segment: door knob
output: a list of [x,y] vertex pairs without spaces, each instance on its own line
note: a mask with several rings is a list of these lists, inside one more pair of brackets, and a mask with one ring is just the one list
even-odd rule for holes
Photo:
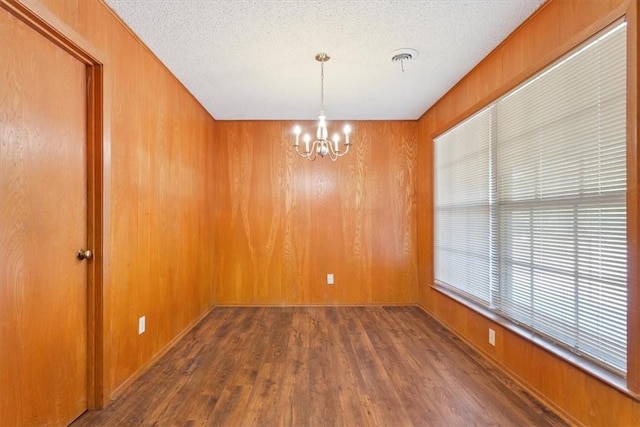
[[80,249],[77,254],[77,259],[82,261],[83,260],[91,260],[93,256],[93,253],[89,250]]

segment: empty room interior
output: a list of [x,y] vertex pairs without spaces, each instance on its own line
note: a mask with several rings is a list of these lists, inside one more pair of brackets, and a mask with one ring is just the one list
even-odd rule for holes
[[634,0],[413,0],[401,1],[49,0],[0,0],[0,426],[80,425],[387,426],[549,425],[640,426],[640,227],[638,121],[638,2]]

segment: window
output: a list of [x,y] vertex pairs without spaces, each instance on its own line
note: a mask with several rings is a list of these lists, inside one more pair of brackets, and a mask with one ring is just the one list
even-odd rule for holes
[[604,31],[472,117],[435,139],[435,274],[436,282],[555,342],[622,374],[626,371],[627,250],[626,231],[626,23],[621,23]]
[[453,130],[438,138],[435,154],[436,173],[435,186],[436,224],[435,277],[443,284],[449,284],[455,287],[466,296],[483,304],[489,304],[492,279],[495,274],[493,266],[494,262],[491,240],[491,201],[490,152],[492,144],[492,123],[496,108],[490,107],[472,117]]

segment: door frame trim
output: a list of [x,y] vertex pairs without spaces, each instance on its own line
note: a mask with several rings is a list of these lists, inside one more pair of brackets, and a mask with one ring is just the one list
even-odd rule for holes
[[109,397],[105,392],[104,369],[105,364],[104,329],[104,315],[105,311],[104,284],[107,283],[108,263],[107,248],[104,237],[109,225],[108,211],[110,166],[110,148],[106,112],[110,111],[105,93],[105,55],[95,48],[42,5],[34,0],[0,0],[0,6],[81,62],[86,65],[87,85],[87,133],[86,137],[87,153],[87,247],[93,249],[94,255],[93,261],[87,263],[88,272],[87,279],[87,410],[103,408]]

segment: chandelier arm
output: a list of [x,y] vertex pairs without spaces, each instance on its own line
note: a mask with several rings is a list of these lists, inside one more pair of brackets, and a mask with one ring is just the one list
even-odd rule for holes
[[336,154],[337,157],[341,157],[345,155],[349,152],[349,149],[351,144],[345,144],[346,148],[342,151]]
[[317,139],[310,143],[310,150],[308,153],[300,152],[300,146],[294,145],[296,153],[300,157],[308,159],[312,161],[316,159],[322,146],[327,147],[327,151],[325,155],[329,157],[332,161],[336,161],[340,157],[346,155],[350,150],[351,144],[342,144],[345,146],[344,150],[340,150],[336,151],[334,148],[334,144],[330,141],[325,139]]
[[298,146],[295,146],[296,153],[300,156],[300,157],[305,158],[312,160],[316,159],[314,158],[316,157],[312,158],[311,157],[313,153],[313,150],[308,153],[301,153]]

